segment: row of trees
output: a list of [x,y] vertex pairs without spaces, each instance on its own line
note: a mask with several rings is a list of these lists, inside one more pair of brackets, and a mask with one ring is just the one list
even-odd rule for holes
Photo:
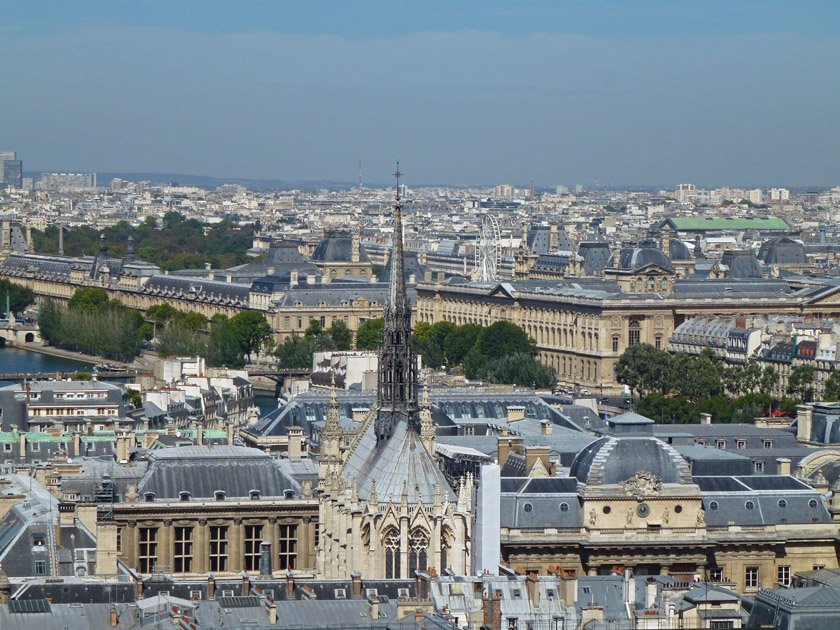
[[[133,237],[136,255],[143,260],[156,264],[163,269],[170,270],[189,268],[203,268],[206,262],[210,262],[214,268],[223,268],[246,262],[246,251],[251,247],[254,226],[238,227],[226,220],[210,227],[194,219],[187,220],[183,214],[171,210],[160,221],[150,216],[138,228],[124,221],[104,230],[108,252],[114,256],[122,256],[126,253],[128,237]],[[90,227],[84,226],[65,230],[64,249],[68,255],[93,255],[98,251],[100,232]],[[47,253],[58,253],[58,227],[51,227],[44,231],[33,230],[33,239],[36,251]]]
[[246,362],[246,357],[250,361],[252,353],[257,352],[264,346],[271,347],[271,328],[264,315],[255,311],[243,311],[230,318],[220,314],[214,315],[209,322],[203,315],[196,313],[184,313],[166,304],[149,308],[145,314],[156,323],[162,324],[162,328],[156,337],[156,349],[159,356],[203,356],[210,367],[221,367],[242,368]]
[[337,319],[329,328],[324,329],[317,320],[312,319],[302,337],[292,336],[288,338],[275,349],[274,353],[278,360],[279,367],[283,369],[301,369],[311,367],[313,354],[318,351],[331,350],[343,351],[352,349],[352,333],[343,321]]
[[472,324],[458,326],[450,322],[440,322],[432,324],[421,322],[416,325],[414,332],[415,347],[423,357],[424,364],[434,368],[463,369],[466,377],[475,380],[554,389],[557,379],[554,369],[537,361],[535,343],[520,326],[501,320],[488,327]]
[[[794,368],[788,378],[787,395],[777,400],[768,393],[779,387],[780,375],[772,365],[762,366],[755,362],[739,365],[728,366],[720,356],[708,349],[697,355],[682,353],[673,354],[646,344],[638,344],[627,348],[615,366],[615,378],[642,398],[636,411],[654,419],[676,422],[698,422],[700,412],[712,413],[717,422],[748,422],[768,409],[781,409],[790,413],[798,402],[812,400],[814,393],[814,368],[809,365],[801,365]],[[840,399],[840,375],[832,374],[826,389]]]
[[145,322],[140,311],[126,307],[116,300],[109,300],[105,288],[84,288],[76,290],[65,309],[49,299],[43,300],[39,308],[38,322],[42,339],[54,346],[101,356],[111,359],[129,361],[139,353],[142,341],[151,337],[152,327]]

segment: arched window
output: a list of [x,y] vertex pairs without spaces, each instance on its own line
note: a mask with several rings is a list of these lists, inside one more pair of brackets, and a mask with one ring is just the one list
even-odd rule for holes
[[427,555],[429,540],[427,535],[423,530],[417,529],[411,535],[409,541],[409,577],[414,577],[415,571],[425,571],[428,567],[428,559]]
[[386,534],[384,539],[385,555],[385,575],[386,579],[397,579],[401,577],[400,572],[400,538],[397,529],[390,529]]

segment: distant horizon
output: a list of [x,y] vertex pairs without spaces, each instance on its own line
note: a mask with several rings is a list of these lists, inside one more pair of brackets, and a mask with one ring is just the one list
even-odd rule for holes
[[[183,184],[177,180],[207,180],[209,185],[253,183],[308,186],[337,187],[348,190],[358,190],[358,181],[345,181],[326,179],[313,179],[289,180],[241,176],[224,176],[189,173],[178,173],[135,171],[128,172],[94,171],[75,169],[43,170],[24,171],[23,176],[36,179],[43,173],[91,173],[96,175],[98,187],[107,188],[112,178],[119,178],[134,182],[149,181],[156,183],[176,183],[187,186],[199,186],[194,183]],[[662,190],[675,191],[678,184],[692,184],[702,190],[713,190],[725,187],[748,190],[755,189],[785,188],[793,192],[829,190],[840,184],[800,185],[788,185],[770,184],[766,185],[746,184],[725,184],[709,185],[687,180],[672,184],[599,184],[598,190],[642,192],[649,192]],[[524,184],[501,181],[496,183],[474,184],[412,183],[408,181],[403,181],[409,189],[436,188],[468,189],[475,188],[493,188],[500,185],[510,185],[519,190],[527,190],[530,186],[530,181]],[[534,181],[535,190],[545,192],[554,190],[559,186],[566,186],[572,194],[577,184],[583,185],[583,192],[593,192],[592,183],[553,184],[541,183]],[[363,188],[373,190],[385,190],[394,186],[393,182],[389,183],[363,182]]]

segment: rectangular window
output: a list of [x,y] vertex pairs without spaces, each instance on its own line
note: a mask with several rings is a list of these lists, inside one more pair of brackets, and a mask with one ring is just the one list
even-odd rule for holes
[[187,573],[192,571],[193,549],[193,527],[175,527],[174,557],[174,573]]
[[302,318],[298,317],[297,320],[297,328],[300,329],[302,328]]
[[742,439],[738,439],[737,442],[737,448],[740,449],[746,449],[746,440]]
[[290,316],[285,316],[284,319],[284,329],[288,329],[287,330],[291,328],[291,323]]
[[789,587],[791,583],[791,567],[787,565],[781,565],[777,567],[777,580],[780,586]]
[[260,547],[262,540],[262,525],[245,525],[244,555],[245,569],[249,571],[254,571],[259,569],[260,559]]
[[723,582],[723,569],[720,567],[713,567],[709,569],[709,575],[708,579],[712,582]]
[[325,316],[321,316],[320,319],[320,324],[322,328],[325,328],[326,326],[326,318]]
[[518,619],[516,618],[508,618],[508,630],[517,630],[518,628]]
[[222,572],[227,571],[228,563],[228,526],[210,526],[210,570]]
[[121,528],[117,528],[116,537],[116,549],[117,553],[122,552],[123,528],[119,527]]
[[35,560],[35,575],[41,576],[42,575],[47,575],[47,564],[45,560]]
[[297,546],[297,525],[280,525],[279,530],[278,545],[279,569],[282,570],[296,568]]
[[763,446],[765,449],[769,449],[773,448],[773,440],[769,439],[765,439],[764,441],[763,439]]
[[656,336],[655,339],[655,348],[657,349],[661,349],[661,338],[660,336]]
[[819,564],[815,565],[813,565],[813,569],[814,571],[823,570],[825,567],[825,565]]
[[726,440],[721,439],[717,439],[719,440],[716,440],[716,448],[721,449],[725,449],[726,447]]
[[154,573],[157,562],[157,550],[158,528],[144,527],[139,528],[139,552],[138,556],[139,562],[139,569],[141,573]]
[[734,628],[734,620],[711,620],[710,625],[710,630],[725,630],[729,629]]
[[758,588],[759,582],[759,567],[746,567],[745,572],[745,587],[749,589],[754,589]]
[[756,473],[760,473],[764,472],[764,462],[760,460],[756,460],[758,461],[754,461],[754,470]]

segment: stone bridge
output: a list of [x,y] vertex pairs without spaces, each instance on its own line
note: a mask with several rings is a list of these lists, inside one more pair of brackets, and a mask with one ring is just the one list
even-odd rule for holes
[[41,339],[37,325],[24,324],[20,323],[9,323],[5,321],[0,321],[0,345],[24,345],[28,343],[41,342]]

